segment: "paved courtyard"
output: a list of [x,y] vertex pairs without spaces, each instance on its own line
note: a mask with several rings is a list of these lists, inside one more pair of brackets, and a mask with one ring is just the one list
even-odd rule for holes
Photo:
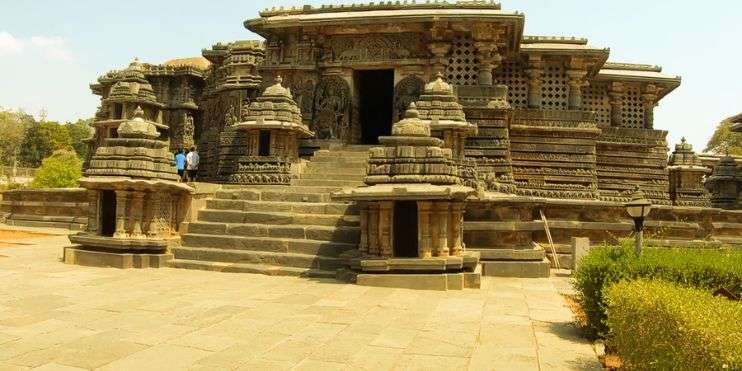
[[0,245],[0,370],[74,370],[81,369],[126,370],[232,369],[243,370],[333,370],[337,369],[396,370],[589,370],[601,368],[591,346],[577,336],[571,324],[572,316],[559,292],[568,288],[566,278],[536,279],[483,278],[482,290],[435,292],[365,287],[313,279],[170,269],[124,270],[70,266],[59,262],[66,235],[10,240]]

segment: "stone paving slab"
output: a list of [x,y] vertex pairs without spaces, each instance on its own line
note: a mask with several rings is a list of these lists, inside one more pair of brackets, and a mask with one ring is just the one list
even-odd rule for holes
[[69,244],[65,235],[23,240],[29,243],[0,250],[0,370],[215,370],[439,370],[600,370],[600,365],[590,345],[575,333],[570,312],[559,292],[570,289],[564,276],[532,279],[482,277],[482,289],[442,292],[356,286],[329,280],[212,272],[166,268],[127,270],[66,265],[60,262],[62,246]]

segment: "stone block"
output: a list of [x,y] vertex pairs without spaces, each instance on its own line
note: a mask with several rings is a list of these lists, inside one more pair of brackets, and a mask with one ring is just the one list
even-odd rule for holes
[[482,261],[482,275],[486,276],[505,277],[534,278],[549,277],[550,273],[550,263],[548,259],[545,258],[541,261]]
[[395,288],[402,288],[420,290],[431,290],[444,291],[448,290],[448,279],[446,274],[358,274],[356,277],[356,284],[364,286],[386,287]]
[[571,237],[571,247],[572,263],[571,268],[576,270],[580,263],[580,260],[589,252],[590,246],[590,242],[589,238],[581,237]]
[[165,267],[168,261],[173,259],[173,255],[169,253],[157,254],[144,254],[118,253],[87,250],[81,249],[76,246],[64,247],[63,254],[63,261],[67,264],[72,264],[99,267],[111,267],[123,269],[136,268],[154,268]]

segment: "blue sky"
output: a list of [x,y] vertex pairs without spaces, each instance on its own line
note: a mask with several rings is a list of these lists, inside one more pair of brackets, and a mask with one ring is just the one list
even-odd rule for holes
[[[92,116],[98,101],[87,86],[105,71],[124,67],[135,57],[146,62],[157,63],[174,58],[199,55],[201,50],[219,41],[257,38],[241,26],[244,19],[256,17],[259,10],[269,6],[334,3],[351,3],[355,1],[266,1],[260,0],[180,1],[40,0],[0,0],[0,106],[7,108],[22,108],[34,114],[45,107],[49,119],[65,121]],[[664,99],[656,110],[655,127],[670,131],[669,142],[672,147],[683,135],[699,150],[703,149],[716,124],[722,119],[742,111],[742,22],[742,1],[724,0],[694,1],[648,0],[601,1],[573,0],[503,0],[503,10],[516,10],[526,14],[526,34],[587,37],[593,45],[611,48],[611,60],[662,65],[665,73],[683,76],[682,86]]]

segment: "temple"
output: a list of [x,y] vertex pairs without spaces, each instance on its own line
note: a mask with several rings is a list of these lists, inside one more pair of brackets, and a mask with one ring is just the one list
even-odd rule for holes
[[[172,248],[173,266],[205,269],[330,276],[338,269],[356,270],[355,278],[372,269],[391,270],[399,257],[420,259],[424,272],[480,272],[467,262],[481,259],[482,275],[548,276],[548,265],[571,259],[564,245],[575,235],[606,242],[631,232],[621,206],[638,186],[655,206],[657,241],[718,239],[739,244],[742,218],[738,212],[713,208],[739,209],[739,171],[726,161],[716,171],[704,166],[689,144],[682,142],[668,159],[667,131],[654,128],[654,109],[664,97],[680,86],[680,77],[666,74],[656,65],[610,62],[610,50],[576,37],[523,35],[525,14],[505,10],[492,1],[394,2],[265,9],[243,26],[264,39],[218,43],[202,51],[202,57],[178,59],[159,64],[134,62],[127,68],[105,74],[91,88],[101,99],[90,144],[93,154],[119,136],[121,126],[136,116],[148,120],[171,151],[195,145],[201,154],[200,180],[222,185],[196,217],[184,225],[181,244]],[[418,231],[396,236],[394,230],[407,226],[395,214],[407,216]],[[442,250],[462,263],[446,265]],[[546,234],[552,246],[544,250]]]

